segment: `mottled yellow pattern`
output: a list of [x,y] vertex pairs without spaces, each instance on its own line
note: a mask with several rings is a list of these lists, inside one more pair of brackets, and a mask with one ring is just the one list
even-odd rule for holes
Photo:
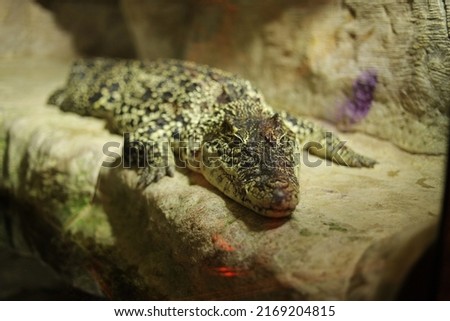
[[283,112],[277,113],[266,103],[261,93],[246,80],[232,74],[210,67],[189,62],[173,60],[144,61],[100,59],[80,60],[74,64],[66,87],[55,92],[49,99],[49,103],[59,106],[62,110],[74,112],[83,115],[105,118],[110,128],[117,133],[129,135],[125,141],[124,156],[130,158],[140,170],[140,184],[145,186],[167,175],[171,176],[177,163],[203,174],[210,183],[234,200],[262,215],[272,217],[282,217],[290,215],[299,202],[299,179],[300,153],[302,147],[323,158],[330,159],[339,164],[355,167],[372,167],[376,162],[352,151],[335,137],[313,123],[290,116]]

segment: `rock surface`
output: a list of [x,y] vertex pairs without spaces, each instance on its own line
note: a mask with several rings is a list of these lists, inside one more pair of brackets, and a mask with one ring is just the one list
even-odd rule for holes
[[433,240],[439,216],[443,183],[444,156],[414,155],[400,150],[391,143],[359,134],[343,135],[349,144],[360,152],[378,160],[379,164],[373,169],[351,169],[322,163],[317,167],[303,166],[301,174],[301,202],[290,220],[271,220],[259,216],[221,195],[197,174],[179,170],[172,179],[168,177],[142,191],[135,189],[137,177],[133,170],[100,168],[104,158],[102,147],[108,141],[120,141],[120,137],[107,133],[103,121],[64,113],[45,105],[46,98],[51,91],[63,83],[69,64],[55,61],[8,59],[0,63],[0,188],[28,207],[20,213],[25,237],[39,252],[43,258],[81,289],[120,299],[392,299],[411,266]]
[[[212,65],[241,74],[258,85],[275,108],[288,110],[296,114],[317,117],[339,124],[342,129],[359,131],[388,140],[409,152],[445,155],[447,146],[448,120],[450,105],[450,42],[449,28],[450,6],[443,0],[419,1],[361,1],[357,0],[329,1],[268,0],[263,2],[240,0],[208,1],[202,0],[187,1],[179,0],[163,1],[121,0],[140,57],[153,59],[165,56],[188,59]],[[340,123],[339,117],[351,92],[352,81],[368,70],[376,71],[378,78],[375,99],[368,117],[355,124]]]
[[71,39],[67,33],[59,29],[51,13],[43,9],[37,4],[29,0],[0,0],[0,44],[0,58],[24,56],[47,57],[62,57],[69,58],[75,56],[74,50]]

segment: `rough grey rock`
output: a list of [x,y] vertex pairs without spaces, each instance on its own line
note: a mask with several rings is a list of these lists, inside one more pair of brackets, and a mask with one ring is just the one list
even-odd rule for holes
[[133,170],[100,168],[104,157],[102,149],[107,141],[120,141],[120,137],[107,133],[103,121],[64,113],[45,105],[46,96],[64,80],[69,64],[37,60],[10,60],[0,63],[0,84],[2,100],[0,107],[0,188],[20,202],[28,204],[29,209],[20,213],[25,236],[44,258],[77,286],[92,293],[101,292],[110,298],[123,299],[392,299],[411,266],[433,240],[439,215],[443,182],[444,156],[414,155],[400,150],[390,143],[358,134],[344,136],[355,149],[378,160],[379,164],[373,169],[351,169],[322,163],[317,167],[303,166],[301,174],[301,203],[290,220],[271,220],[257,215],[218,193],[200,175],[181,170],[142,191],[136,189],[137,175]]
[[29,0],[0,0],[0,44],[0,57],[9,57],[28,56],[32,55],[36,57],[63,57],[67,58],[74,57],[74,52],[71,40],[68,34],[58,28],[51,13],[43,9],[37,4]]
[[[441,154],[446,153],[450,99],[450,40],[448,28],[449,6],[443,0],[421,1],[361,1],[357,0],[335,1],[299,1],[295,0],[269,1],[197,1],[171,0],[168,5],[161,6],[161,1],[121,0],[140,57],[153,59],[165,56],[188,59],[220,67],[247,77],[259,86],[274,107],[290,111],[296,114],[317,117],[336,123],[344,130],[357,130],[387,140],[408,151],[416,153]],[[352,83],[359,75],[368,70],[376,70],[379,80],[373,105],[368,117],[356,124],[340,124],[339,113],[351,91]]]
[[0,43],[0,57],[27,57],[25,56],[60,58],[73,58],[78,55],[89,56],[109,56],[129,58],[135,57],[136,52],[118,1],[91,0],[85,1],[61,0],[0,0]]

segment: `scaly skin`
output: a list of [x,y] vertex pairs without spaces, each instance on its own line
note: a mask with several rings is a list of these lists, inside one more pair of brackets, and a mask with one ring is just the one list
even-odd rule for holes
[[62,110],[74,112],[83,115],[105,118],[113,132],[121,134],[129,133],[129,140],[125,139],[124,157],[131,159],[140,170],[140,184],[146,186],[167,175],[172,176],[175,168],[175,157],[192,170],[202,173],[209,182],[229,197],[259,214],[270,217],[285,217],[291,214],[299,202],[299,162],[300,148],[319,147],[308,150],[321,157],[334,160],[338,164],[355,167],[374,167],[375,161],[360,155],[345,146],[335,137],[328,137],[326,131],[311,122],[293,117],[283,112],[277,113],[266,103],[262,94],[247,81],[229,73],[202,65],[174,60],[160,60],[151,62],[99,59],[81,60],[74,64],[66,87],[55,92],[50,98],[49,103],[59,106]]

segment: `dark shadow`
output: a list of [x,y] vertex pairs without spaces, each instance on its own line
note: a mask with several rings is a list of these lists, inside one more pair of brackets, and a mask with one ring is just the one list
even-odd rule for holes
[[0,283],[2,286],[0,290],[0,300],[74,300],[103,300],[105,299],[82,291],[73,287],[63,280],[48,266],[44,264],[37,258],[23,255],[11,249],[0,246],[0,260],[2,263],[0,266]]
[[[33,253],[36,248],[24,245],[27,243],[29,235],[22,235],[22,228],[27,224],[22,221],[23,217],[27,220],[34,220],[33,212],[30,207],[23,202],[19,203],[13,201],[13,197],[4,191],[0,191],[0,300],[104,300],[104,298],[83,291],[72,286],[57,273],[48,265],[44,263]],[[50,247],[46,246],[40,250],[50,251]],[[28,232],[34,229],[35,226],[29,226]],[[47,241],[51,242],[52,238],[48,238]],[[44,238],[51,235],[47,233]],[[63,256],[56,256],[61,259]]]
[[[428,249],[421,258],[414,266],[405,281],[397,299],[404,300],[450,300],[450,206],[450,163],[447,158],[446,171],[446,181],[439,230],[436,240]],[[450,149],[450,140],[447,147],[447,155],[449,155]]]
[[404,282],[397,298],[399,300],[433,300],[435,295],[434,291],[433,280],[436,260],[436,244],[433,244],[424,254],[418,262],[417,262],[409,273],[408,276]]
[[136,58],[136,53],[132,39],[121,10],[119,0],[34,0],[48,10],[51,11],[58,25],[72,36],[74,46],[77,52],[82,56],[107,56],[121,58]]

